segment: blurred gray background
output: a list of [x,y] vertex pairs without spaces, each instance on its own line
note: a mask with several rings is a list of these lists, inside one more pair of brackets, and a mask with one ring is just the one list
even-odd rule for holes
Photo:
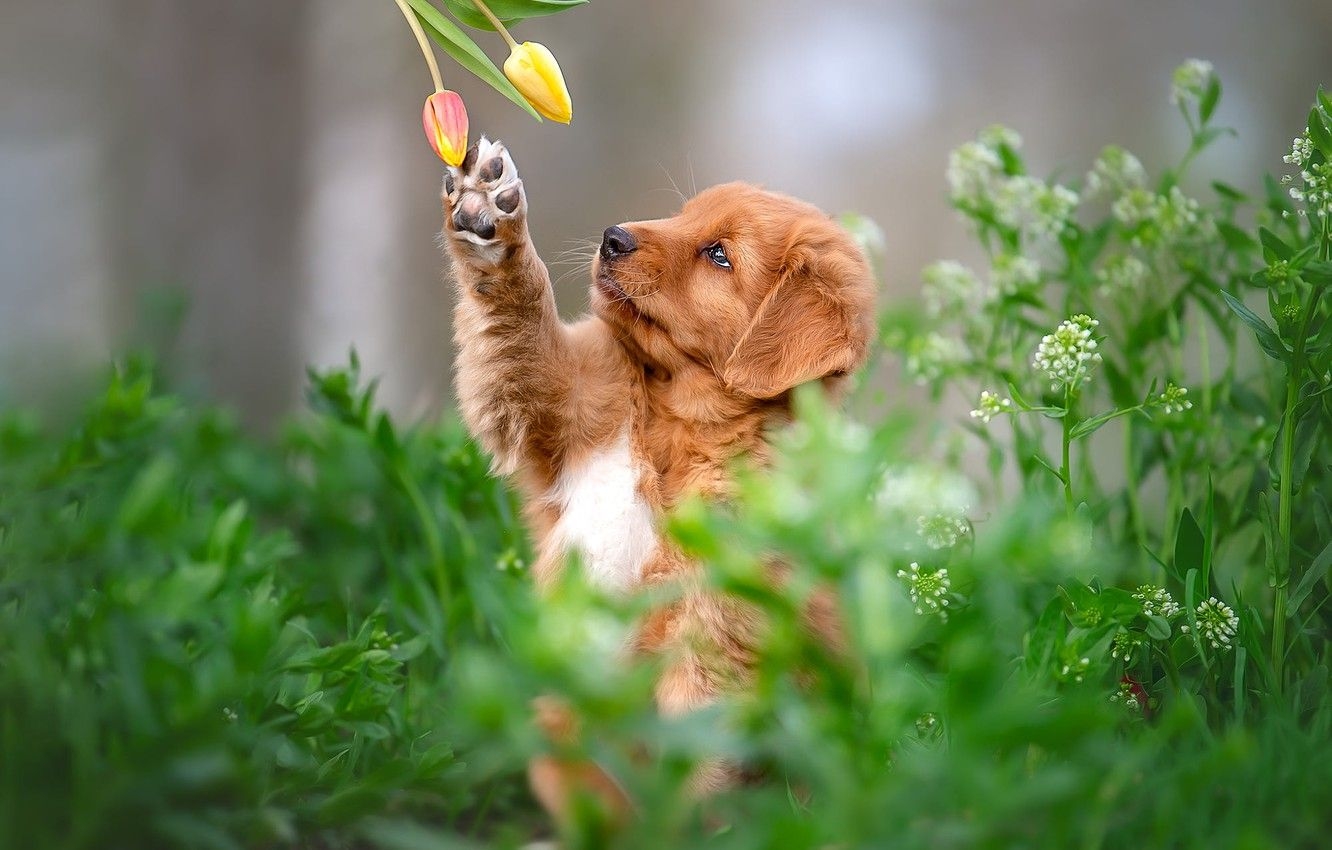
[[[342,363],[353,344],[382,383],[382,399],[405,416],[426,414],[449,406],[450,296],[438,248],[440,164],[424,142],[418,115],[431,83],[409,31],[392,0],[84,0],[78,3],[0,0],[0,403],[49,401],[85,380],[126,344],[155,344],[183,385],[234,406],[261,428],[300,403],[304,365]],[[447,83],[466,97],[473,130],[508,142],[528,186],[534,237],[548,262],[619,221],[670,214],[681,191],[739,177],[802,196],[832,211],[856,210],[877,219],[887,236],[888,297],[914,292],[920,267],[938,257],[969,257],[967,235],[946,205],[943,172],[948,151],[993,121],[1021,131],[1033,171],[1082,173],[1104,143],[1124,144],[1154,170],[1183,150],[1184,130],[1168,99],[1170,72],[1187,57],[1212,60],[1226,88],[1218,120],[1241,130],[1199,163],[1199,175],[1228,177],[1277,171],[1319,82],[1332,85],[1332,0],[715,0],[597,0],[574,11],[518,26],[515,36],[548,44],[559,58],[574,99],[573,125],[538,124],[441,57]],[[573,315],[586,305],[586,276],[576,265],[551,265],[562,309]],[[506,55],[498,36],[475,34],[497,63]]]

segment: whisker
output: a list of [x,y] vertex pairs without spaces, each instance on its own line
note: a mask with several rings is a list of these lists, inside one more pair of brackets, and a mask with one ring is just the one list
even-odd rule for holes
[[671,190],[661,188],[655,191],[674,191],[682,204],[688,200],[679,187],[677,183],[666,167],[664,163],[659,160],[657,164],[671,185]]

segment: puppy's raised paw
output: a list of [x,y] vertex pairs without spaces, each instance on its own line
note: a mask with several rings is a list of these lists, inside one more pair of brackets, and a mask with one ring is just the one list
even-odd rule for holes
[[494,263],[503,257],[508,247],[525,238],[524,229],[526,202],[523,185],[511,156],[503,144],[482,137],[467,153],[461,165],[446,171],[443,189],[446,234],[462,254],[470,259]]

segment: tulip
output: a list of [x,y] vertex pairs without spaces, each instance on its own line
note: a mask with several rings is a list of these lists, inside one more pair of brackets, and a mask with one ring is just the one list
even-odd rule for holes
[[505,75],[541,116],[557,122],[568,124],[572,116],[571,98],[557,62],[551,51],[541,44],[533,42],[512,43],[512,52],[503,67]]
[[423,124],[426,135],[435,153],[446,163],[455,167],[461,165],[467,149],[468,117],[462,98],[453,90],[438,91],[426,99],[423,111]]

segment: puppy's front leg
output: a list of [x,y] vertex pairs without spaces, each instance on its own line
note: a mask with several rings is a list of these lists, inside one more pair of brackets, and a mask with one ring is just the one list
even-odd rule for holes
[[509,475],[531,458],[554,460],[562,450],[573,376],[569,336],[557,314],[548,271],[536,253],[527,231],[525,193],[514,162],[502,143],[482,139],[467,152],[461,167],[448,169],[444,185],[445,236],[459,290],[454,320],[457,347],[456,388],[462,413],[471,432],[494,457],[497,471]]

